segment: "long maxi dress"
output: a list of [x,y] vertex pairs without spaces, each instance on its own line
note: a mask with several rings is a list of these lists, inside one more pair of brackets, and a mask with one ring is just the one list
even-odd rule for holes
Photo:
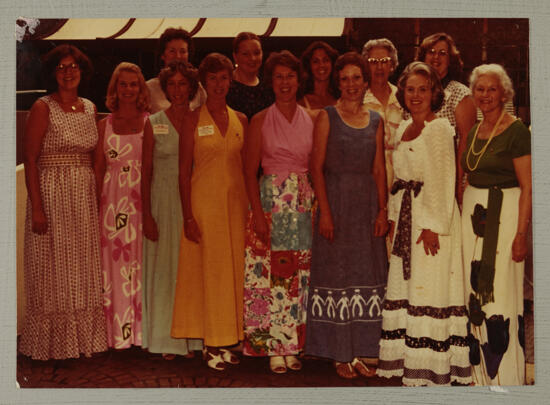
[[[103,146],[107,165],[100,204],[101,239],[104,286],[104,308],[107,320],[108,345],[116,349],[124,349],[133,345],[142,346],[142,234],[141,183],[141,169],[143,130],[137,133],[122,135],[114,133],[112,123],[112,113],[107,118]],[[144,122],[149,115],[145,113],[143,117]]]
[[[476,169],[468,173],[468,186],[464,192],[462,222],[462,243],[466,281],[466,299],[469,306],[471,335],[473,375],[476,385],[525,385],[525,345],[523,307],[523,282],[525,262],[512,261],[512,246],[517,230],[518,223],[520,190],[512,159],[531,154],[530,132],[520,120],[516,121],[492,140],[490,146],[482,156]],[[490,263],[491,249],[486,249],[485,244],[492,245],[493,260],[494,276],[490,277],[483,276],[484,261]],[[487,140],[475,140],[474,151],[480,151]],[[468,148],[477,129],[477,124],[468,134]],[[463,169],[469,171],[465,161],[467,149],[462,158]],[[484,291],[490,291],[491,299],[483,299]],[[470,165],[477,161],[477,156],[470,161]],[[488,284],[482,280],[492,280]]]
[[[454,381],[465,384],[471,382],[471,371],[467,341],[467,320],[464,296],[464,278],[462,265],[460,215],[454,193],[455,187],[454,130],[446,119],[438,118],[426,123],[420,135],[411,141],[401,141],[401,137],[411,120],[403,121],[397,133],[397,146],[393,155],[395,180],[388,206],[389,219],[396,223],[385,301],[383,307],[382,336],[380,342],[380,359],[377,374],[385,377],[402,376],[404,385],[447,385]],[[415,244],[423,229],[428,229],[438,234],[440,248],[435,256],[427,255],[424,250],[423,243]]]
[[242,354],[254,356],[297,355],[304,346],[307,294],[311,259],[311,213],[313,193],[307,174],[312,144],[313,122],[304,108],[299,105],[290,123],[274,104],[267,110],[262,129],[262,158],[261,163],[264,173],[260,180],[260,195],[262,206],[269,229],[269,241],[267,246],[255,236],[252,212],[249,212],[246,230],[244,313],[245,339]]
[[200,111],[199,119],[194,135],[194,164],[191,182],[191,202],[193,214],[201,234],[200,244],[190,241],[182,234],[181,239],[179,265],[171,333],[172,337],[201,338],[205,346],[230,346],[243,339],[243,284],[244,262],[244,231],[248,198],[244,183],[241,150],[243,146],[243,127],[235,111],[227,107],[229,122],[227,132],[222,135],[204,104]]
[[332,243],[315,231],[313,241],[310,291],[308,303],[306,353],[343,362],[350,362],[356,357],[378,357],[382,309],[387,277],[387,256],[384,237],[374,237],[374,224],[379,210],[376,184],[371,170],[376,152],[376,134],[380,121],[380,114],[371,110],[369,124],[363,128],[350,127],[342,120],[334,106],[324,108],[328,114],[330,125],[324,168],[327,196],[334,224],[334,239]]
[[143,246],[143,278],[142,327],[143,331],[142,346],[153,353],[165,353],[185,355],[190,351],[203,349],[201,340],[171,338],[170,334],[178,268],[180,240],[183,226],[183,219],[179,192],[178,169],[179,134],[170,121],[165,112],[161,111],[149,117],[154,135],[153,170],[151,188],[151,210],[159,231],[158,240],[154,242],[144,237]]
[[84,112],[65,112],[50,95],[40,99],[49,106],[49,125],[43,140],[41,153],[38,163],[40,190],[48,227],[46,233],[41,235],[32,232],[32,212],[30,199],[27,200],[25,227],[25,248],[24,263],[26,298],[26,316],[19,349],[21,353],[39,360],[76,358],[83,354],[90,357],[92,353],[107,350],[105,319],[102,302],[99,227],[95,181],[92,166],[91,154],[98,140],[93,103],[86,99],[80,98],[84,105]]

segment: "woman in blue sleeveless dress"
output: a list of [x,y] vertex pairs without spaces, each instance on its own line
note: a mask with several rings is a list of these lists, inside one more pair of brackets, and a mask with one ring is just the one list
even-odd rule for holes
[[315,192],[319,203],[319,210],[317,219],[318,229],[313,239],[311,277],[307,316],[306,353],[334,360],[337,374],[345,378],[355,378],[359,375],[372,376],[375,372],[363,363],[360,357],[376,358],[378,354],[378,343],[380,338],[382,303],[387,276],[387,259],[384,238],[387,228],[386,202],[387,192],[383,145],[383,123],[379,114],[362,106],[362,99],[366,85],[367,71],[364,61],[357,53],[348,52],[337,59],[334,69],[334,76],[339,85],[341,96],[336,105],[326,107],[318,117],[315,130],[311,169]]

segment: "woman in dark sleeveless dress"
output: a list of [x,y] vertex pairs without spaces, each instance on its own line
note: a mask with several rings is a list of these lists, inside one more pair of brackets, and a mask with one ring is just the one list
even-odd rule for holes
[[375,371],[366,366],[361,357],[377,358],[381,326],[382,303],[387,275],[387,259],[384,238],[388,226],[386,206],[387,194],[383,144],[383,123],[378,113],[363,108],[362,101],[368,75],[364,60],[357,53],[349,52],[339,57],[334,66],[334,77],[342,94],[336,105],[327,107],[319,114],[315,128],[311,168],[315,192],[319,202],[318,231],[314,235],[312,253],[311,277],[307,318],[306,353],[334,360],[337,374],[345,378],[355,378],[359,375],[372,376]]

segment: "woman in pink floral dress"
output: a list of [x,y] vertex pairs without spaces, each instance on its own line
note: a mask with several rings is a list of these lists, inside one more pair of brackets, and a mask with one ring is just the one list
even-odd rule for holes
[[149,93],[139,66],[122,61],[114,71],[108,87],[106,105],[113,113],[98,123],[99,140],[95,156],[95,167],[98,187],[103,188],[97,192],[101,196],[100,204],[101,247],[104,287],[104,308],[107,321],[108,346],[121,349],[136,345],[140,346],[142,341],[142,293],[141,288],[142,268],[141,160],[144,131],[152,131],[147,112],[150,101]]

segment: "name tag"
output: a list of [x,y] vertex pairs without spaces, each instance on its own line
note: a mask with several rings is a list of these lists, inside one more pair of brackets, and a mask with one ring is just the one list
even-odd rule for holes
[[166,124],[154,124],[153,126],[153,130],[154,134],[168,134],[169,132],[169,126]]
[[213,125],[205,125],[207,126],[202,126],[198,127],[198,136],[206,136],[213,135],[214,133],[214,129]]

